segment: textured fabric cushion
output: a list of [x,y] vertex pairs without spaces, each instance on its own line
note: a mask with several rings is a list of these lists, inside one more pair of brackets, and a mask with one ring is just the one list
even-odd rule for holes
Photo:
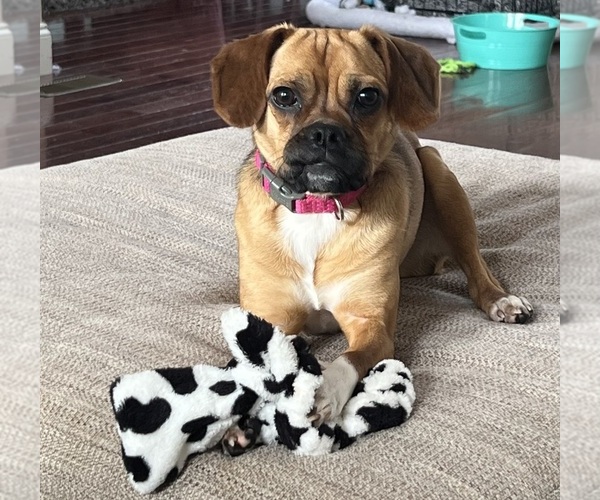
[[0,170],[0,499],[32,499],[38,496],[39,482],[39,335],[40,330],[39,313],[40,270],[39,239],[40,196],[39,191],[39,164]]
[[600,262],[600,161],[561,156],[561,295],[569,309],[569,319],[561,328],[561,495],[564,500],[595,499],[600,497],[600,412],[600,289],[598,278]]
[[[558,327],[559,197],[559,162],[426,140],[439,149],[468,192],[478,219],[484,256],[500,281],[532,302],[537,314],[530,325],[493,324],[470,303],[463,274],[455,270],[441,276],[404,281],[399,314],[396,355],[413,371],[417,400],[412,418],[400,428],[379,432],[340,452],[320,457],[297,457],[282,447],[262,447],[234,460],[214,452],[193,459],[174,485],[154,498],[240,499],[327,498],[559,498],[559,331]],[[238,303],[237,264],[233,220],[236,169],[252,147],[247,130],[224,129],[44,171],[42,177],[42,306],[41,491],[46,498],[137,498],[125,477],[108,396],[109,383],[120,374],[163,366],[187,366],[199,363],[221,365],[229,361],[228,349],[219,330],[219,313]],[[342,336],[314,337],[313,352],[324,361],[332,360],[346,345]]]

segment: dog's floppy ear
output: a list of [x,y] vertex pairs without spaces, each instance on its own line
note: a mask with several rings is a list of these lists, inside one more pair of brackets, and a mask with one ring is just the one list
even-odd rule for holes
[[399,38],[390,36],[375,28],[365,27],[360,30],[382,59],[386,68],[388,84],[390,107],[400,125],[411,130],[421,129],[435,122],[439,117],[440,93],[440,66],[427,50],[418,45]]
[[282,43],[296,28],[284,24],[267,30],[261,33],[225,45],[211,62],[211,74],[214,109],[230,125],[236,127],[248,127],[257,123],[263,115],[266,104],[266,92],[272,56]]

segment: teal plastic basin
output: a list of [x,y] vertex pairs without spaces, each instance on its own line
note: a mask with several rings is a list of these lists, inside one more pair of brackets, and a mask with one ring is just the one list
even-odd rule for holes
[[597,19],[585,16],[561,13],[560,18],[560,65],[561,69],[575,68],[584,65],[594,40],[595,31],[600,23]]
[[[553,103],[547,67],[543,67],[526,71],[518,70],[497,70],[477,71],[465,78],[458,78],[454,80],[452,89],[453,103],[464,108],[474,107],[478,108],[482,106],[502,111],[503,116],[517,116],[535,113],[553,108]],[[561,99],[563,90],[561,86]]]
[[457,17],[452,20],[456,37],[457,49],[462,60],[476,63],[480,67],[485,69],[506,70],[519,70],[539,68],[546,65],[559,23],[558,19],[541,15],[517,13],[489,13],[485,14],[471,14]]

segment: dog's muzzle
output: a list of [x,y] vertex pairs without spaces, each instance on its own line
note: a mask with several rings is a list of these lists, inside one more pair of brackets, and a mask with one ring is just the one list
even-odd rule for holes
[[344,220],[344,209],[353,204],[366,189],[366,185],[362,186],[357,190],[341,194],[329,195],[302,193],[298,193],[280,177],[273,171],[271,166],[265,161],[260,152],[256,150],[254,155],[255,159],[255,164],[260,173],[264,190],[266,191],[275,202],[283,206],[293,213],[304,214],[327,213],[333,213],[338,220]]
[[336,193],[340,194],[359,189],[366,182],[367,163],[365,158],[361,152],[357,150],[353,140],[350,136],[341,126],[318,122],[304,128],[289,141],[284,150],[284,161],[287,167],[278,173],[296,192],[329,193]]

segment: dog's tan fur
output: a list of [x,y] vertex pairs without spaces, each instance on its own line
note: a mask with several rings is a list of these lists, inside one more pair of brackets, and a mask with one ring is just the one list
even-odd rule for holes
[[[518,321],[531,313],[529,303],[505,293],[480,256],[474,219],[466,195],[435,149],[421,148],[414,131],[433,123],[439,115],[439,71],[437,62],[422,48],[369,27],[356,31],[293,28],[284,24],[224,47],[212,64],[215,109],[231,126],[252,127],[257,148],[276,171],[286,168],[282,153],[289,140],[303,128],[316,122],[333,123],[353,132],[368,161],[368,188],[316,252],[308,285],[305,266],[290,248],[289,228],[299,223],[265,193],[253,160],[248,160],[240,172],[235,223],[239,246],[241,306],[296,335],[307,328],[316,309],[328,309],[349,342],[344,357],[356,371],[356,377],[363,377],[369,368],[382,359],[393,356],[398,303],[400,295],[400,277],[436,273],[448,256],[455,259],[467,275],[470,294],[477,305],[495,320]],[[355,86],[382,88],[384,103],[378,113],[358,119],[349,110]],[[267,101],[272,88],[292,83],[302,89],[303,109],[295,115],[283,114]],[[339,391],[334,386],[339,380],[330,382],[316,411],[325,419],[339,413],[352,388]],[[331,213],[316,217],[334,217]]]

